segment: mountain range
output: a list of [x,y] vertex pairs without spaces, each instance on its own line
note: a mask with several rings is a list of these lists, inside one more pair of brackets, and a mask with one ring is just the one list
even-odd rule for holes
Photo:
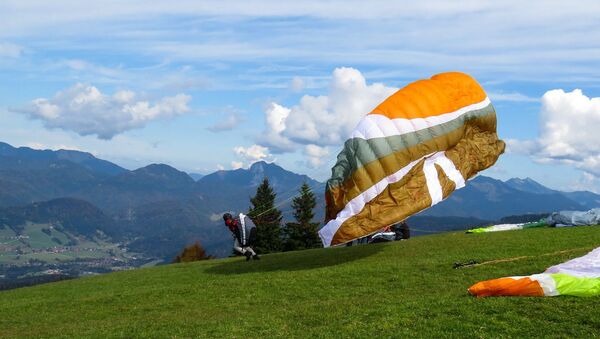
[[[283,213],[284,221],[292,221],[291,198],[296,195],[302,183],[307,182],[318,197],[316,219],[322,220],[324,213],[324,184],[304,175],[293,173],[273,163],[257,162],[247,169],[223,170],[205,175],[192,175],[163,164],[153,164],[134,170],[128,170],[84,152],[65,150],[36,150],[25,147],[16,148],[0,142],[0,223],[7,220],[24,222],[40,220],[39,213],[45,216],[45,220],[60,223],[76,232],[101,231],[117,241],[126,243],[130,250],[152,257],[170,260],[185,245],[199,239],[211,254],[224,257],[230,253],[230,236],[221,223],[221,214],[226,211],[246,211],[250,205],[249,200],[262,180],[267,177],[278,196],[276,203]],[[600,195],[588,191],[564,192],[550,189],[528,178],[503,181],[479,175],[468,182],[466,187],[457,191],[446,200],[410,219],[409,223],[419,228],[435,231],[458,229],[490,223],[505,216],[544,213],[560,210],[585,210],[600,205]]]
[[497,220],[505,216],[549,212],[560,210],[584,210],[593,205],[600,206],[600,196],[590,192],[588,195],[582,196],[582,200],[573,200],[571,193],[562,192],[549,189],[531,179],[511,179],[505,182],[481,175],[469,181],[465,187],[455,192],[448,198],[442,202],[424,211],[421,215],[438,216],[474,217],[486,220]]

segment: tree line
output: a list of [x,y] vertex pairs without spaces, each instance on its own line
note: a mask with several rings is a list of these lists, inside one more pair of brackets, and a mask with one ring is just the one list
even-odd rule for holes
[[297,196],[293,198],[291,206],[293,210],[294,222],[289,222],[283,223],[282,213],[275,205],[276,194],[270,184],[266,176],[258,187],[255,196],[250,199],[252,205],[249,210],[248,215],[256,225],[258,230],[255,248],[259,253],[270,253],[284,251],[291,251],[322,247],[318,234],[318,229],[319,223],[313,221],[316,202],[314,194],[306,182],[302,185]]
[[[313,222],[316,199],[308,184],[304,183],[301,187],[297,196],[293,198],[291,206],[294,212],[294,222],[283,223],[282,213],[275,205],[276,194],[265,177],[257,189],[255,196],[250,198],[251,206],[247,214],[253,221],[257,227],[257,237],[254,249],[261,254],[285,251],[292,251],[323,247],[318,235],[319,222]],[[213,259],[206,252],[199,242],[183,249],[181,253],[173,260],[174,263]]]

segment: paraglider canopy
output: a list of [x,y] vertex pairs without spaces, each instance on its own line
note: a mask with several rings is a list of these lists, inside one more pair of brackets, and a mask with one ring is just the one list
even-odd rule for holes
[[466,180],[494,164],[504,149],[504,142],[498,139],[496,131],[496,114],[493,106],[483,89],[472,77],[464,73],[452,72],[435,75],[429,80],[420,80],[410,84],[389,97],[361,120],[339,154],[326,188],[326,225],[318,232],[325,247],[345,243],[375,232],[383,227],[396,223],[443,200],[455,190],[464,186]]

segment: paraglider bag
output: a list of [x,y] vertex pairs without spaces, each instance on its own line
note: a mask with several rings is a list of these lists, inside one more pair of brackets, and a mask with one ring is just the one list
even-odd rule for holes
[[240,221],[241,225],[240,234],[240,242],[243,247],[250,246],[254,246],[256,240],[257,234],[257,230],[256,226],[250,218],[244,214],[240,213]]

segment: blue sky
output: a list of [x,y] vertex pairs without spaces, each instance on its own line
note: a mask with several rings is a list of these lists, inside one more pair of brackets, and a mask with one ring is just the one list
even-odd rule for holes
[[600,98],[600,4],[596,1],[505,1],[499,2],[465,1],[456,2],[440,1],[407,2],[395,1],[301,1],[291,4],[275,1],[179,1],[175,2],[113,1],[84,2],[70,1],[7,1],[0,3],[0,140],[14,145],[53,149],[66,148],[83,150],[131,169],[159,161],[189,172],[209,173],[219,168],[247,167],[256,160],[275,161],[285,168],[323,180],[327,178],[342,140],[358,119],[385,96],[412,81],[446,71],[464,71],[474,76],[485,88],[497,109],[499,134],[510,146],[495,166],[484,173],[495,178],[530,177],[550,187],[566,190],[600,190]]

